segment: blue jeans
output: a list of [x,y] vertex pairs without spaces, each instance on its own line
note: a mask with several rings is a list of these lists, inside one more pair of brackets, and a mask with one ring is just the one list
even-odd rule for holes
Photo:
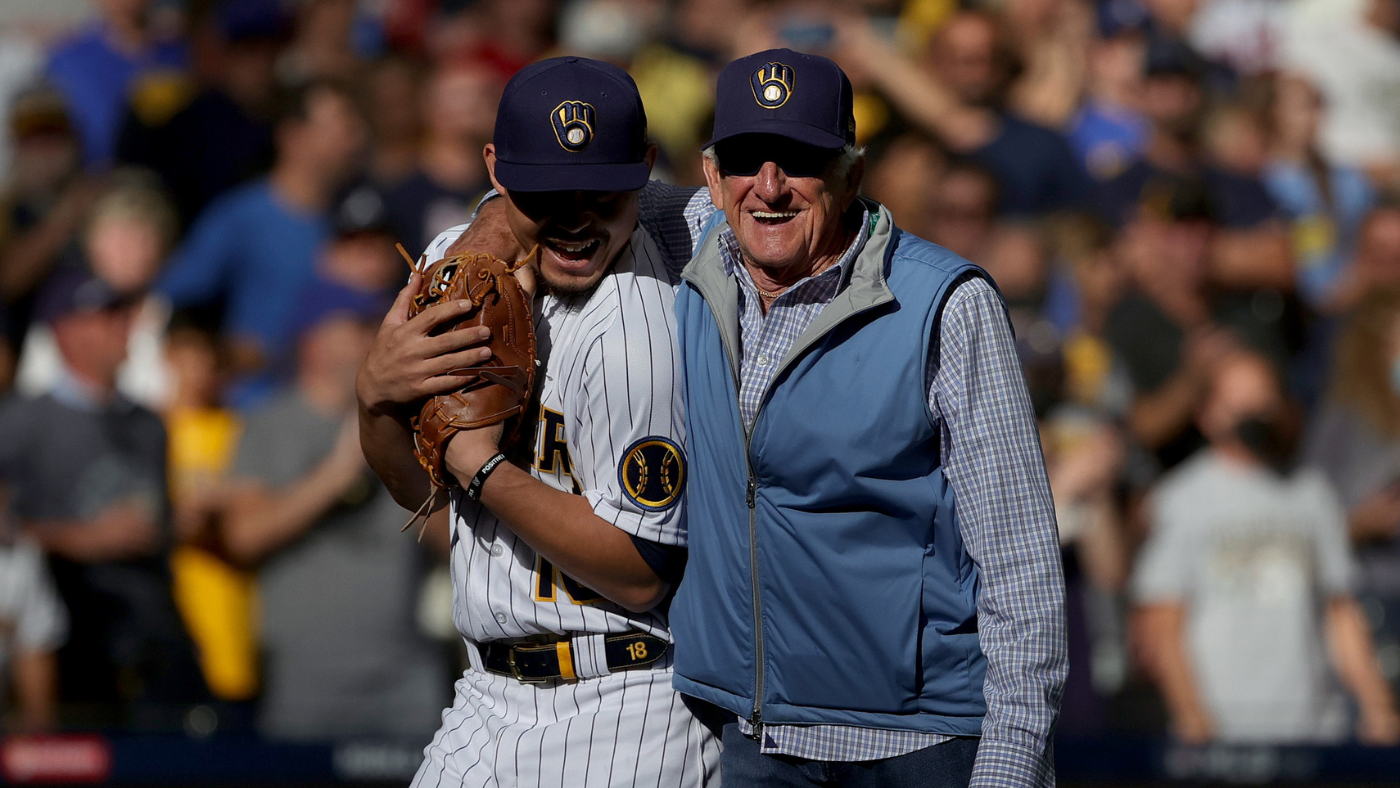
[[722,778],[726,786],[762,786],[766,788],[811,788],[817,786],[837,788],[967,788],[980,739],[963,737],[900,756],[881,760],[852,762],[830,762],[761,753],[758,742],[743,735],[736,722],[723,725]]

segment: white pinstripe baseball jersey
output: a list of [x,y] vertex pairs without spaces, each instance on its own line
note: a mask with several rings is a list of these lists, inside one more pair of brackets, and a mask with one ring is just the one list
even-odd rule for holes
[[[650,668],[608,674],[602,648],[603,635],[638,630],[671,640],[663,612],[632,613],[586,588],[551,565],[487,509],[466,499],[458,490],[451,497],[451,557],[455,623],[471,647],[472,667],[456,685],[457,695],[414,783],[424,788],[440,785],[698,786],[717,779],[719,744],[691,715],[671,687],[670,655]],[[567,297],[545,294],[534,301],[539,397],[532,475],[554,488],[585,495],[597,515],[632,535],[665,545],[686,545],[682,495],[685,478],[683,406],[678,391],[680,370],[675,337],[673,278],[651,236],[639,227],[607,276],[588,294]],[[474,644],[545,634],[574,636],[574,671],[581,679],[535,685],[484,672]],[[426,263],[436,262],[466,229],[465,224],[441,234],[425,252]]]

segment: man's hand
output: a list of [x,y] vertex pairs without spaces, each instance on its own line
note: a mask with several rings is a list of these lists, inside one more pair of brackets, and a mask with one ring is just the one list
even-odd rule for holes
[[1200,709],[1195,709],[1190,711],[1180,712],[1173,717],[1171,726],[1173,735],[1184,744],[1193,745],[1200,745],[1209,743],[1214,737],[1215,733],[1213,722],[1207,713]]
[[504,427],[504,421],[477,429],[461,431],[451,437],[448,442],[444,455],[444,463],[448,471],[465,487],[490,458],[499,452],[499,446]]
[[434,336],[434,329],[471,311],[471,302],[463,300],[447,302],[433,306],[409,320],[408,315],[410,303],[422,285],[422,276],[416,272],[398,296],[382,324],[357,377],[356,387],[360,405],[372,414],[383,414],[398,406],[413,404],[428,397],[459,389],[463,382],[452,372],[479,364],[491,358],[489,348],[474,347],[489,341],[489,330],[483,327],[467,328]]
[[93,563],[131,559],[153,554],[159,544],[160,532],[148,506],[133,502],[122,502],[111,506],[85,524],[69,527],[60,527],[51,540],[45,540],[49,549],[75,561]]
[[1400,489],[1395,486],[1388,486],[1372,494],[1352,509],[1350,516],[1350,529],[1353,539],[1362,542],[1391,539],[1400,528]]
[[1368,746],[1394,746],[1400,743],[1400,717],[1393,708],[1375,710],[1362,709],[1358,719],[1356,733],[1359,741]]

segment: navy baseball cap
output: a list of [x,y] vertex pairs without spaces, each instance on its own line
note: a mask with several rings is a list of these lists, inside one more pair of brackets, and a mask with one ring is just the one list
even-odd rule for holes
[[81,265],[69,264],[60,267],[52,273],[41,289],[35,303],[34,314],[36,319],[46,323],[53,323],[71,314],[83,312],[95,312],[135,304],[140,298],[140,293],[121,293]]
[[525,192],[582,190],[608,192],[640,190],[648,181],[646,117],[636,84],[624,70],[610,64],[579,57],[547,59],[523,68],[506,84],[498,112],[494,135],[497,159],[495,177],[507,190]]
[[830,59],[786,49],[773,49],[735,60],[723,69],[718,77],[714,133],[706,147],[739,135],[755,133],[777,135],[820,148],[838,149],[855,142],[852,86],[846,74]]

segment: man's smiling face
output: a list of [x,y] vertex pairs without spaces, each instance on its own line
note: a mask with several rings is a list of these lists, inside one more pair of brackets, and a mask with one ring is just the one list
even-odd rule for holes
[[839,253],[843,238],[842,217],[856,196],[859,172],[838,172],[839,151],[812,147],[782,137],[754,134],[723,141],[716,146],[717,163],[706,159],[705,171],[713,204],[723,210],[746,260],[763,268],[779,272],[799,268],[834,252]]
[[[579,293],[589,291],[606,274],[628,243],[638,221],[640,192],[555,191],[551,192],[511,192],[497,183],[494,173],[495,156],[492,146],[487,147],[487,160],[495,187],[506,198],[508,223],[518,242],[526,249],[539,245],[538,271],[546,286],[559,293]],[[648,164],[655,158],[653,150],[648,152]]]

